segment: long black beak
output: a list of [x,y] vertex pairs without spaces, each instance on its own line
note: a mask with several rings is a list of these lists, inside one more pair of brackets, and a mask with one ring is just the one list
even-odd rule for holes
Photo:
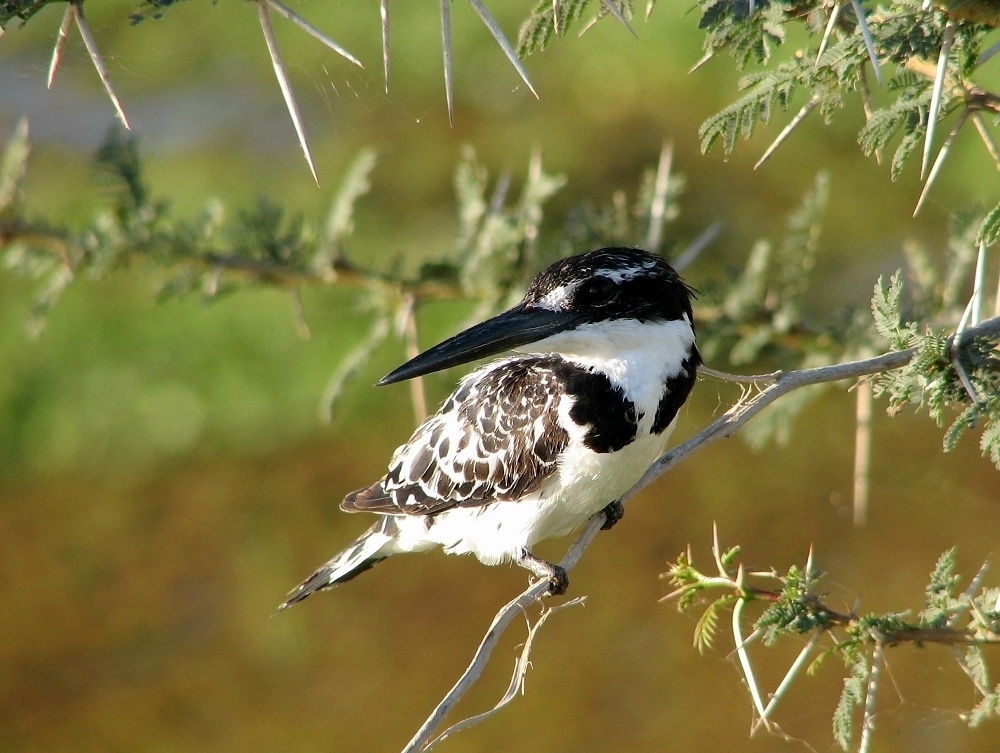
[[427,350],[396,369],[379,381],[378,386],[388,385],[503,352],[547,337],[565,330],[574,324],[575,315],[568,312],[557,312],[540,308],[528,308],[522,303],[505,312],[460,333]]

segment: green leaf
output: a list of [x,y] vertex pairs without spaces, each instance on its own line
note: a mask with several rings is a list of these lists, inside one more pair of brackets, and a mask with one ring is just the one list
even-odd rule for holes
[[869,669],[867,655],[862,653],[858,655],[851,668],[850,675],[844,680],[844,687],[833,718],[833,733],[836,741],[844,751],[850,751],[853,734],[853,715],[854,707],[862,703],[865,695],[865,691],[869,676]]
[[12,135],[8,141],[0,163],[0,217],[12,212],[19,208],[22,201],[23,186],[30,149],[28,138],[28,122],[26,118],[22,118],[18,123]]
[[993,692],[982,699],[971,711],[968,717],[969,726],[975,728],[991,717],[1000,717],[1000,685],[998,685]]
[[986,215],[979,228],[975,241],[976,245],[984,244],[989,247],[995,242],[1000,234],[1000,203]]
[[701,655],[712,646],[715,637],[720,609],[734,601],[734,596],[725,596],[711,603],[700,616],[696,624],[694,632],[694,645]]

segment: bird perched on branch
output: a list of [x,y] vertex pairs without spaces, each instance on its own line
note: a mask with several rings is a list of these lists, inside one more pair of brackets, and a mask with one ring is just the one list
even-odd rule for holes
[[393,455],[387,474],[374,484],[347,495],[341,507],[346,511],[376,513],[379,521],[296,588],[280,608],[351,579],[391,555],[440,547],[449,554],[474,554],[487,566],[511,560],[550,582],[549,593],[562,594],[569,583],[564,569],[534,556],[530,550],[539,541],[571,532],[595,513],[606,510],[608,529],[622,515],[621,495],[634,485],[664,450],[678,411],[692,389],[700,360],[693,327],[691,292],[674,269],[659,257],[633,248],[605,248],[555,262],[535,278],[520,304],[425,351],[383,378],[378,385],[391,384],[510,350],[518,353],[485,365],[463,378],[454,392]]

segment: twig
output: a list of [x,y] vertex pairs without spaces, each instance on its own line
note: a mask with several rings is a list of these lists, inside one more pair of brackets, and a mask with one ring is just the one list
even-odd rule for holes
[[[433,711],[424,724],[403,750],[403,753],[417,753],[426,749],[426,744],[449,712],[480,676],[492,652],[503,633],[517,614],[539,599],[549,588],[549,581],[539,581],[530,586],[498,612],[465,672]],[[576,564],[605,521],[604,513],[600,512],[591,519],[559,565],[568,573]]]
[[709,377],[724,381],[740,383],[761,384],[771,384],[775,382],[782,372],[775,372],[771,374],[755,375],[742,375],[734,374],[714,369],[701,364],[698,369],[699,373]]
[[525,677],[530,664],[529,658],[535,636],[550,615],[567,607],[573,606],[584,603],[586,597],[579,597],[554,607],[547,608],[533,625],[529,624],[528,634],[520,655],[516,661],[511,680],[505,693],[493,708],[489,710],[465,719],[449,727],[424,747],[423,751],[428,751],[454,733],[475,726],[492,716],[514,700],[519,692],[523,692]]

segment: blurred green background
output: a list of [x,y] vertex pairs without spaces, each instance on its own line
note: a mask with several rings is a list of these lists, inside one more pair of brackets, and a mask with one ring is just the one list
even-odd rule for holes
[[[288,590],[369,523],[337,509],[343,494],[376,479],[413,422],[406,386],[375,390],[369,385],[404,358],[402,344],[384,350],[338,402],[331,426],[318,420],[320,396],[339,359],[362,339],[370,321],[350,291],[317,288],[303,292],[310,339],[300,336],[287,294],[250,289],[209,305],[193,297],[157,305],[148,269],[73,284],[36,341],[24,333],[34,286],[0,271],[0,749],[15,751],[399,751],[463,668],[496,609],[524,587],[524,572],[436,554],[397,560],[277,617],[271,613]],[[683,4],[660,4],[635,39],[613,21],[558,41],[525,64],[542,99],[530,96],[468,5],[455,3],[456,124],[449,128],[444,100],[437,10],[433,3],[394,3],[390,93],[383,90],[377,4],[301,2],[292,6],[362,59],[365,71],[352,67],[280,18],[274,21],[305,120],[322,185],[312,183],[278,91],[253,6],[243,2],[187,2],[133,28],[124,21],[132,2],[87,3],[89,20],[140,141],[153,191],[193,215],[213,196],[235,209],[265,195],[321,219],[342,170],[362,145],[380,150],[372,192],[359,203],[351,254],[361,260],[433,257],[451,246],[457,228],[450,180],[463,145],[472,145],[493,174],[510,168],[518,185],[537,146],[549,172],[564,173],[570,182],[549,205],[549,236],[580,201],[605,202],[617,187],[633,191],[667,139],[688,182],[682,214],[667,233],[683,245],[716,220],[725,223],[722,235],[686,274],[695,287],[723,283],[760,235],[775,237],[819,168],[834,177],[813,297],[814,316],[867,301],[875,278],[902,266],[902,241],[915,237],[943,254],[950,213],[994,204],[998,179],[979,141],[965,132],[918,222],[909,218],[920,187],[912,165],[897,185],[856,147],[860,105],[839,112],[831,128],[808,120],[760,171],[750,167],[788,118],[779,118],[730,156],[698,153],[697,125],[736,97],[732,61],[716,60],[688,76],[701,51],[696,14]],[[598,538],[573,576],[571,595],[588,595],[587,606],[555,615],[537,640],[526,694],[499,717],[444,744],[451,751],[831,750],[830,719],[843,683],[838,666],[802,680],[777,716],[788,739],[759,733],[750,741],[751,704],[725,640],[704,657],[691,648],[693,619],[656,600],[669,589],[657,576],[688,542],[704,564],[716,520],[724,543],[742,543],[747,564],[785,568],[814,547],[833,605],[883,611],[918,607],[926,577],[941,551],[958,543],[960,565],[968,577],[1000,542],[1000,483],[969,437],[949,456],[940,452],[941,431],[922,415],[875,419],[871,520],[860,530],[850,523],[854,399],[832,391],[800,420],[791,446],[753,453],[738,439],[715,445],[673,470],[632,504],[622,525]],[[0,40],[0,138],[27,115],[33,144],[27,192],[30,209],[73,225],[89,219],[102,194],[91,161],[114,116],[75,31],[53,91],[43,83],[62,8],[50,7]],[[971,732],[957,715],[978,700],[946,649],[905,647],[886,653],[893,684],[879,698],[877,751],[996,751],[1000,736],[996,723]],[[500,697],[520,636],[511,634],[462,710],[473,714]],[[704,427],[736,394],[705,380],[682,415],[677,439]],[[430,307],[420,323],[425,347],[456,325],[457,305]],[[798,649],[790,645],[761,658],[761,684],[773,688]],[[514,3],[492,8],[511,37],[530,5]],[[433,400],[444,397],[456,374],[429,379]],[[544,551],[557,558],[567,542],[552,542]]]

